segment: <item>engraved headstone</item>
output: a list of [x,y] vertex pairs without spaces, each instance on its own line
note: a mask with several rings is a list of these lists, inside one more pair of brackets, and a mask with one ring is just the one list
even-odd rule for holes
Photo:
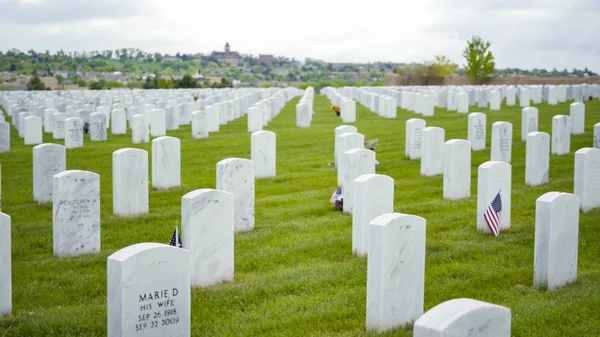
[[191,263],[191,287],[205,287],[214,285],[224,282],[233,281],[234,277],[234,195],[228,192],[209,189],[200,189],[188,193],[182,197],[181,206],[182,240],[182,247],[190,251]]
[[600,123],[598,123],[594,125],[593,143],[593,147],[599,149],[600,149]]
[[54,255],[60,257],[81,255],[91,253],[98,253],[100,249],[100,176],[94,172],[75,170],[59,172],[53,178],[53,241]]
[[153,109],[150,114],[150,133],[152,137],[158,137],[166,135],[166,118],[164,109]]
[[126,134],[127,132],[127,119],[126,112],[123,110],[113,110],[112,112],[111,123],[111,133],[115,135]]
[[468,140],[471,144],[472,151],[480,151],[486,149],[486,114],[476,112],[469,114],[468,125]]
[[375,152],[371,150],[362,148],[354,148],[345,152],[341,160],[345,162],[339,167],[343,167],[342,185],[343,203],[343,212],[352,214],[352,210],[354,202],[354,194],[353,190],[354,180],[359,177],[366,174],[375,174],[376,168]]
[[552,136],[551,153],[555,155],[564,155],[570,152],[571,121],[569,116],[563,115],[557,115],[552,118]]
[[496,122],[492,124],[492,133],[491,156],[491,161],[504,161],[510,164],[512,156],[512,124],[508,122]]
[[570,116],[572,129],[571,127],[571,133],[576,135],[584,133],[585,125],[585,105],[582,103],[576,102],[570,104]]
[[406,132],[405,137],[405,156],[411,160],[415,160],[421,158],[422,142],[422,131],[426,126],[426,121],[422,119],[410,118],[412,119],[407,120],[405,128]]
[[150,138],[149,129],[146,118],[145,119],[144,115],[139,114],[133,116],[131,124],[132,126],[132,143],[137,144],[148,143]]
[[108,337],[129,337],[133,336],[156,337],[190,337],[190,320],[191,315],[190,294],[190,253],[185,249],[157,243],[140,243],[122,249],[109,256],[107,260],[107,295]]
[[345,125],[341,125],[341,126],[336,127],[334,131],[334,164],[337,169],[339,162],[338,158],[342,155],[341,154],[338,149],[340,140],[339,142],[338,138],[341,134],[348,133],[357,133],[358,131],[356,127],[354,126]]
[[56,113],[52,116],[54,117],[53,139],[64,139],[65,137],[65,124],[64,122],[66,118],[66,114],[64,113]]
[[526,141],[529,133],[538,131],[538,109],[534,107],[522,108],[521,137],[522,141]]
[[89,132],[91,141],[103,141],[107,140],[106,123],[106,118],[104,113],[95,112],[95,113],[90,114],[90,119]]
[[208,138],[209,134],[208,129],[207,117],[205,111],[194,111],[192,114],[192,119],[191,123],[192,127],[192,138],[197,139],[201,139]]
[[68,149],[83,147],[84,143],[83,132],[83,123],[81,119],[76,117],[71,117],[64,120],[65,134],[65,147]]
[[251,134],[251,159],[255,164],[255,173],[257,179],[271,177],[276,177],[276,134],[271,131],[258,131]]
[[3,153],[10,152],[10,124],[7,122],[0,122],[0,153]]
[[40,117],[34,116],[27,116],[24,121],[24,145],[36,145],[42,143],[42,121]]
[[343,177],[345,174],[346,167],[349,163],[344,160],[344,153],[349,150],[356,148],[360,149],[364,149],[364,135],[357,133],[345,133],[338,136],[338,151],[340,151],[338,155],[338,161],[339,159],[337,174],[337,182],[338,186],[343,186]]

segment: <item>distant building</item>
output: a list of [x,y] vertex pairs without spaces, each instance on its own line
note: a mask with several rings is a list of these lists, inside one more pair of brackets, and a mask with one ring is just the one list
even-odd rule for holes
[[240,63],[241,59],[241,58],[238,52],[232,51],[230,50],[230,46],[228,42],[227,42],[225,46],[225,51],[223,52],[213,51],[211,55],[211,57],[217,58],[216,59],[220,62],[222,62],[234,65],[238,65]]
[[257,63],[262,64],[266,64],[270,65],[272,64],[274,60],[274,56],[272,55],[264,55],[260,54],[257,60]]
[[179,62],[182,61],[178,58],[174,56],[171,56],[165,55],[162,59],[161,61],[162,63],[171,61],[175,62]]

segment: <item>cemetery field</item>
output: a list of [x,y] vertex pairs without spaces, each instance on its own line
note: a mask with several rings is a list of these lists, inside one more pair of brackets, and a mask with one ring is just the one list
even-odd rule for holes
[[[525,142],[521,142],[521,108],[504,106],[500,113],[471,107],[471,111],[487,113],[487,150],[472,154],[471,197],[458,201],[443,200],[443,176],[420,177],[420,162],[404,159],[405,123],[408,118],[424,118],[428,125],[445,128],[446,139],[467,139],[467,115],[436,108],[434,117],[423,117],[399,108],[397,119],[383,119],[357,103],[357,130],[369,138],[379,138],[377,174],[390,175],[395,181],[394,211],[426,218],[425,311],[445,301],[456,298],[471,298],[508,307],[512,312],[512,336],[600,336],[600,209],[580,214],[577,282],[551,292],[533,287],[535,215],[536,199],[548,191],[574,192],[574,154],[577,149],[593,146],[593,125],[600,120],[600,100],[586,101],[586,133],[571,137],[571,154],[550,157],[550,184],[534,187],[525,186]],[[334,161],[334,128],[342,124],[325,96],[315,95],[313,120],[310,128],[296,128],[296,97],[265,129],[277,133],[277,177],[256,180],[255,231],[235,234],[235,282],[203,289],[193,289],[191,297],[191,336],[365,336],[367,258],[352,257],[352,217],[334,209],[329,200],[337,185],[337,172],[328,164]],[[2,177],[2,212],[12,216],[12,262],[13,316],[0,318],[0,336],[107,336],[107,257],[119,249],[141,242],[169,243],[175,223],[181,223],[181,197],[188,192],[202,188],[215,188],[217,162],[230,157],[250,158],[250,135],[245,117],[221,126],[221,131],[201,140],[192,140],[190,125],[167,134],[181,139],[181,188],[164,191],[150,190],[150,215],[134,218],[113,217],[112,187],[112,152],[129,147],[147,150],[151,159],[151,144],[132,145],[130,129],[127,135],[109,135],[107,142],[91,142],[86,134],[84,148],[67,149],[67,170],[87,170],[100,174],[101,200],[101,250],[99,254],[66,258],[53,257],[52,205],[33,203],[32,146],[26,146],[11,125],[11,152],[0,154]],[[477,167],[490,159],[491,126],[496,120],[513,123],[511,228],[495,237],[476,231],[477,189]],[[569,114],[569,102],[551,106],[539,103],[539,130],[551,134],[553,115]],[[380,336],[412,336],[412,327],[406,327]],[[53,140],[51,134],[44,134],[44,142],[63,142]]]

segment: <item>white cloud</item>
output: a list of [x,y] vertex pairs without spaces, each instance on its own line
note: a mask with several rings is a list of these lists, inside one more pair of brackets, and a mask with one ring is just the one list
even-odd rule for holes
[[302,59],[310,57],[333,61],[363,62],[384,61],[409,62],[432,58],[433,54],[444,54],[460,64],[465,41],[475,33],[491,41],[497,67],[546,68],[590,68],[600,73],[600,1],[596,0],[436,0],[402,1],[372,0],[368,1],[308,0],[293,3],[271,0],[215,2],[177,0],[0,0],[0,7],[5,8],[0,14],[0,39],[4,48],[66,50],[98,50],[131,47],[151,52],[172,53],[209,52],[221,49],[228,40],[234,50],[250,54],[269,53]]

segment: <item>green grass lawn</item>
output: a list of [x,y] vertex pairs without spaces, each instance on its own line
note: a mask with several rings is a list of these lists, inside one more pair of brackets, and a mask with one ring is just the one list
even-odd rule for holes
[[[571,137],[571,155],[551,156],[550,184],[533,188],[525,186],[525,143],[520,141],[521,109],[505,107],[500,113],[472,107],[487,114],[488,150],[472,154],[472,197],[459,201],[447,201],[442,199],[443,177],[420,177],[420,162],[404,159],[404,139],[405,121],[418,115],[399,109],[396,120],[384,119],[357,104],[357,129],[368,137],[380,139],[378,172],[395,178],[395,211],[421,216],[427,220],[425,310],[450,299],[466,297],[505,306],[512,310],[513,336],[600,336],[600,210],[580,215],[578,278],[575,284],[550,292],[533,287],[535,200],[548,191],[573,192],[574,152],[580,148],[593,146],[593,124],[600,121],[600,101],[586,102],[586,134]],[[329,108],[330,103],[324,96],[315,96],[313,125],[307,129],[295,128],[295,99],[265,128],[277,133],[277,178],[256,181],[256,230],[235,236],[235,282],[192,291],[192,336],[365,336],[367,258],[352,257],[351,217],[335,210],[329,201],[337,180],[336,171],[326,165],[333,161],[334,128],[342,123]],[[142,242],[169,243],[175,221],[180,223],[180,198],[188,192],[202,188],[215,188],[216,163],[227,157],[250,157],[250,135],[246,130],[246,119],[242,118],[225,126],[205,140],[192,140],[190,126],[167,134],[182,139],[182,188],[150,192],[150,215],[131,219],[112,216],[112,151],[127,147],[143,148],[151,153],[151,144],[131,145],[131,134],[120,136],[109,135],[109,141],[92,143],[86,135],[84,148],[67,150],[67,169],[89,170],[101,175],[101,253],[84,257],[55,258],[52,249],[52,206],[34,204],[32,186],[32,149],[11,129],[11,153],[0,154],[2,169],[2,211],[12,217],[13,316],[0,318],[0,336],[105,336],[107,331],[106,285],[106,260],[109,255],[126,246]],[[512,227],[496,238],[476,231],[477,166],[490,159],[491,124],[496,121],[513,122]],[[436,108],[436,116],[426,118],[428,125],[445,128],[446,139],[467,138],[467,116]],[[550,133],[552,115],[569,113],[568,102],[555,106],[539,105],[539,130]],[[382,334],[388,336],[411,336],[412,327]],[[51,135],[44,134],[45,142],[53,142]]]

